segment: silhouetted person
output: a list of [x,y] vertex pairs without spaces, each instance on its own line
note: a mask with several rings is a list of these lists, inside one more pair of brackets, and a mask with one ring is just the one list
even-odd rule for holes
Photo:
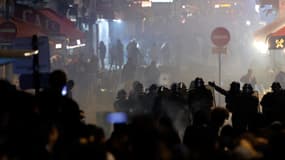
[[258,114],[258,109],[259,101],[258,97],[254,96],[253,94],[254,92],[252,86],[249,84],[247,83],[243,85],[242,93],[241,94],[238,98],[237,103],[237,107],[234,108],[232,114],[232,121],[233,127],[239,130],[240,131],[244,131],[252,129],[254,124],[255,118],[257,118]]
[[281,70],[280,70],[276,76],[275,77],[275,81],[280,83],[281,87],[284,88],[285,88],[285,72]]
[[211,112],[211,116],[210,116],[211,118],[210,125],[214,132],[217,138],[219,136],[219,132],[221,128],[224,124],[225,122],[229,117],[229,113],[227,109],[221,107],[218,107],[214,108]]
[[121,41],[120,39],[117,40],[116,49],[116,64],[119,68],[120,70],[123,66],[124,62],[124,46]]
[[100,41],[99,46],[99,53],[101,65],[101,68],[104,69],[105,67],[104,58],[105,60],[106,53],[107,49],[106,51],[106,46],[103,41]]
[[150,65],[145,69],[144,75],[145,81],[145,85],[149,86],[149,85],[153,84],[157,84],[160,76],[160,72],[156,65],[156,61],[152,61]]
[[132,89],[129,94],[128,101],[129,99],[130,105],[134,110],[134,115],[146,113],[147,112],[146,103],[146,96],[144,92],[144,88],[142,83],[138,81],[134,81],[132,87]]
[[210,122],[210,118],[209,114],[206,113],[201,111],[197,111],[194,116],[193,123],[193,124],[188,126],[185,131],[183,139],[183,144],[185,144],[189,149],[192,154],[190,159],[198,159],[196,160],[211,159],[209,158],[213,156],[211,154],[212,152],[214,147],[216,135],[212,128],[212,127],[209,126]]
[[157,61],[158,63],[159,57],[158,59],[159,55],[158,56],[159,52],[159,49],[156,43],[154,42],[151,47],[150,51],[150,55],[151,61]]
[[109,67],[110,70],[115,69],[117,68],[116,64],[117,54],[116,50],[116,46],[112,45],[110,45],[109,48],[109,56],[110,56],[109,60],[110,68]]
[[273,82],[271,86],[272,91],[265,94],[262,99],[260,103],[262,106],[262,110],[264,115],[266,119],[268,124],[272,123],[275,121],[279,121],[283,123],[285,122],[283,116],[284,118],[284,111],[285,109],[283,109],[285,104],[285,100],[284,99],[285,95],[284,91],[281,86],[279,82]]
[[138,66],[140,52],[138,48],[137,47],[137,42],[134,40],[132,40],[132,42],[131,40],[127,46],[128,57],[128,61],[130,60],[134,61],[132,63],[136,66]]
[[213,96],[211,91],[205,87],[204,82],[202,78],[197,77],[194,81],[194,88],[190,90],[189,89],[188,98],[188,102],[189,108],[194,116],[195,116],[196,112],[201,111],[206,112],[209,116],[211,108],[213,105]]
[[151,113],[153,110],[155,103],[155,101],[158,95],[158,86],[156,84],[152,84],[148,89],[146,95],[146,100],[147,98],[146,105],[146,109],[148,113]]
[[131,58],[129,58],[127,62],[124,66],[122,72],[122,76],[121,76],[123,83],[131,83],[134,79],[135,78],[136,66]]
[[97,76],[99,69],[99,60],[97,56],[97,55],[92,54],[92,55],[88,64],[88,72],[92,74],[96,74]]
[[[53,122],[67,123],[71,125],[80,121],[80,112],[78,104],[73,100],[67,96],[69,91],[68,92],[69,89],[66,90],[66,95],[63,95],[63,91],[64,87],[67,87],[67,78],[66,73],[60,70],[56,70],[51,73],[51,74],[49,78],[49,87],[45,89],[40,93],[39,98],[39,111],[44,121]],[[68,85],[72,85],[72,83]]]
[[254,88],[255,87],[257,83],[256,78],[253,73],[253,70],[252,69],[248,69],[248,70],[247,74],[242,76],[240,80],[243,84],[249,83],[247,84],[249,84]]
[[170,50],[169,43],[165,42],[166,43],[163,43],[160,49],[161,56],[163,61],[162,64],[165,65],[170,65],[171,63],[171,54]]
[[116,101],[114,103],[114,108],[116,112],[123,112],[127,114],[129,114],[130,110],[130,104],[127,98],[127,93],[126,91],[122,89],[123,90],[119,90],[117,94]]
[[237,97],[240,96],[241,92],[240,87],[240,83],[233,81],[230,85],[230,89],[228,91],[218,86],[213,82],[209,82],[209,85],[213,87],[214,87],[215,90],[221,94],[225,96],[226,107],[231,113],[236,106],[237,101]]

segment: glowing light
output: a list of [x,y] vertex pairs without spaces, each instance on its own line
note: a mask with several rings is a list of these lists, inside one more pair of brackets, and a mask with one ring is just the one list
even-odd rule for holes
[[258,13],[260,13],[260,5],[255,5],[255,11]]
[[25,51],[24,56],[28,57],[29,56],[37,55],[39,52],[39,50],[36,50],[31,52],[26,52]]
[[97,23],[108,22],[106,21],[108,20],[104,19],[101,18],[97,20]]
[[87,45],[85,44],[77,44],[79,45],[67,46],[65,47],[68,49],[73,49],[83,47]]
[[150,1],[142,1],[141,6],[142,8],[151,7],[152,7],[152,2]]
[[247,26],[250,26],[251,25],[251,21],[247,20],[246,23]]
[[255,48],[261,53],[264,54],[268,53],[268,48],[269,48],[268,44],[264,43],[265,42],[255,41],[254,44]]
[[233,5],[229,4],[226,3],[224,4],[219,5],[223,8],[228,8],[232,6]]
[[66,96],[67,94],[67,86],[64,86],[61,92],[62,96]]
[[61,49],[62,48],[62,44],[60,43],[59,43],[55,45],[56,50],[57,49]]
[[80,39],[76,39],[78,40],[76,41],[78,45],[82,43],[81,42]]
[[71,20],[69,21],[75,22],[78,20],[74,17],[73,17],[69,19]]
[[122,20],[120,19],[114,19],[113,21],[118,23],[122,23]]
[[187,17],[190,17],[194,14],[191,13],[187,13]]
[[268,23],[265,22],[259,22],[259,24],[264,26]]
[[224,3],[220,4],[216,4],[215,3],[214,8],[228,8],[232,7],[232,5],[228,3]]
[[185,9],[187,7],[184,5],[182,5],[182,8]]
[[151,0],[151,2],[156,3],[172,3],[174,1],[172,0]]

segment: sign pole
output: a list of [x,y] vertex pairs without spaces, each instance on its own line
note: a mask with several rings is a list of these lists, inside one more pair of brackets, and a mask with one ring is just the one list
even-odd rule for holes
[[[219,82],[218,82],[220,87],[221,86],[222,86],[221,82],[222,84],[222,79],[221,81],[222,78],[221,71],[222,65],[221,63],[222,59],[221,55],[222,56],[221,54],[223,53],[219,53],[218,59],[219,71],[218,70],[219,78]],[[218,100],[218,105],[221,106],[221,96],[219,93]]]
[[[35,95],[39,95],[40,89],[40,80],[39,65],[39,54],[35,54],[34,56],[33,54],[33,82],[35,90]],[[33,50],[38,50],[38,39],[37,35],[33,35],[32,40],[32,46]]]
[[[222,67],[222,54],[226,54],[226,46],[230,40],[230,34],[228,30],[226,28],[222,27],[217,27],[212,31],[211,36],[212,43],[217,47],[213,48],[213,53],[217,53],[218,55],[218,77],[219,85],[221,88],[222,84],[222,75],[221,71]],[[221,96],[219,93],[218,100],[218,105],[221,106]]]

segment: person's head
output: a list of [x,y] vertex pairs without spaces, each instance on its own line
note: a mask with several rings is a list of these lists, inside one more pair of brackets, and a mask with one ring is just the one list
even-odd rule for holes
[[170,87],[171,92],[176,93],[177,91],[177,87],[178,89],[177,83],[172,83]]
[[140,93],[143,92],[143,84],[142,83],[138,81],[134,81],[133,84],[133,89],[136,93]]
[[65,72],[61,70],[54,70],[51,74],[49,78],[49,81],[50,87],[56,89],[60,89],[60,90],[66,85],[67,81],[67,77]]
[[122,89],[118,91],[117,95],[117,99],[125,99],[127,96],[127,92],[123,89]]
[[195,88],[199,88],[204,87],[204,82],[202,78],[198,77],[194,80],[194,82]]
[[149,92],[153,92],[156,93],[158,89],[158,86],[156,84],[152,84],[149,88]]
[[178,90],[181,91],[186,91],[187,90],[187,86],[184,84],[186,83],[180,82],[178,84]]
[[227,120],[229,117],[229,113],[227,109],[221,107],[218,107],[214,108],[211,112],[211,120],[213,124],[217,127],[221,127],[224,123],[226,119]]
[[150,65],[152,66],[156,66],[156,61],[153,60],[153,62],[152,60]]
[[272,91],[275,92],[280,91],[282,88],[279,82],[273,82],[271,86]]
[[252,85],[247,83],[243,85],[243,87],[242,92],[246,94],[252,94],[253,92],[253,87],[251,86]]
[[230,91],[235,92],[240,92],[240,83],[239,82],[233,81],[230,85]]

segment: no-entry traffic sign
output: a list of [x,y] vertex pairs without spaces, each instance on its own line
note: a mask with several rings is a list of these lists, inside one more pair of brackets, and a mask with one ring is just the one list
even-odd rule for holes
[[228,30],[226,28],[222,27],[219,27],[215,28],[212,32],[211,37],[212,43],[218,47],[222,47],[226,45],[227,45],[230,40],[230,34]]

